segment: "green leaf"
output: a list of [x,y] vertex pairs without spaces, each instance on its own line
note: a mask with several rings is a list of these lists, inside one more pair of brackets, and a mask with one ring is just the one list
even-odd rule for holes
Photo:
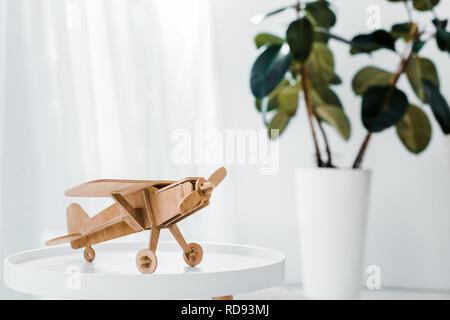
[[409,37],[412,25],[410,22],[408,22],[404,23],[394,24],[391,28],[391,33],[390,31],[391,36],[395,39],[401,38],[406,41],[410,38]]
[[337,107],[324,104],[320,104],[322,105],[317,105],[315,109],[315,113],[319,119],[324,121],[334,126],[343,139],[348,140],[350,136],[351,129],[350,128],[350,123],[347,117],[342,109]]
[[[268,131],[268,135],[270,139],[275,139],[279,137],[285,129],[290,119],[290,116],[283,112],[278,112],[272,119],[269,125]],[[276,130],[279,129],[278,134],[276,133],[272,134],[271,130]]]
[[431,82],[427,80],[423,80],[423,86],[425,91],[426,99],[431,108],[434,115],[440,126],[442,130],[446,134],[450,134],[450,109],[448,104],[445,99],[441,94],[436,86]]
[[439,80],[437,72],[435,67],[432,61],[428,59],[424,58],[417,57],[413,57],[408,63],[405,69],[405,72],[412,87],[414,91],[418,97],[422,102],[426,103],[426,98],[422,80],[423,81],[425,79],[429,81],[439,88]]
[[291,65],[289,69],[290,74],[292,78],[293,79],[297,79],[297,77],[299,74],[300,64],[297,62],[293,61],[293,63],[291,63]]
[[360,70],[354,77],[352,81],[352,87],[354,92],[358,95],[362,95],[366,90],[368,88],[375,85],[385,85],[389,84],[392,76],[392,73],[386,71],[376,67],[369,66]]
[[379,132],[397,123],[404,115],[408,107],[408,100],[405,94],[398,89],[389,85],[384,85],[382,86],[373,86],[368,88],[363,95],[362,106],[362,118],[363,124],[368,131],[373,132]]
[[287,79],[283,79],[282,81],[272,92],[268,94],[267,99],[268,97],[268,102],[267,111],[271,111],[276,109],[279,107],[278,96],[281,91],[286,88],[289,87],[289,82]]
[[276,44],[283,44],[284,42],[285,41],[281,38],[275,35],[268,33],[259,33],[259,34],[255,36],[254,40],[257,48],[261,48],[262,46],[266,46]]
[[430,10],[439,3],[439,0],[413,0],[413,5],[415,9],[421,11],[425,11]]
[[318,105],[327,105],[339,108],[343,108],[340,100],[336,93],[328,87],[324,86],[317,88],[312,87],[311,90],[311,95],[313,107],[315,107]]
[[450,53],[450,33],[446,31],[447,23],[448,25],[448,19],[442,20],[436,18],[432,20],[433,23],[436,28],[436,36],[435,34],[437,44],[440,50],[442,51],[446,51]]
[[258,98],[255,98],[255,106],[258,112],[261,112],[262,110],[262,100]]
[[441,51],[445,51],[450,53],[450,33],[443,29],[437,29],[436,34],[436,41],[438,46]]
[[342,83],[342,79],[336,74],[334,73],[329,82],[331,84],[337,85]]
[[417,154],[423,151],[428,145],[431,139],[432,128],[429,120],[425,112],[418,107],[412,104],[410,104],[406,112],[403,117],[396,125],[396,131],[398,136],[405,147],[411,152]]
[[[278,94],[281,90],[281,89],[285,88],[289,86],[289,82],[286,78],[281,81],[279,85],[264,98],[268,100],[267,106],[267,110],[265,111],[272,111],[278,108]],[[258,111],[261,112],[262,110],[262,102],[264,101],[256,97],[255,101],[255,105]]]
[[328,29],[334,26],[336,22],[336,17],[332,10],[329,7],[329,3],[326,1],[317,1],[315,2],[311,2],[306,4],[305,9],[306,14],[312,18],[316,26],[324,27],[324,28]]
[[348,119],[345,114],[341,103],[338,97],[333,90],[325,86],[317,88],[312,87],[311,90],[312,106],[313,104],[314,111],[317,116],[319,120],[324,121],[335,127],[340,135],[346,140],[350,137],[350,124]]
[[314,34],[314,41],[317,42],[321,42],[325,44],[327,44],[329,40],[329,36],[319,31],[315,31]]
[[279,54],[282,45],[271,45],[260,54],[253,65],[251,72],[250,83],[252,94],[257,98],[262,98],[272,91],[283,79],[291,63],[291,58],[289,54]]
[[307,17],[303,17],[291,23],[288,28],[286,34],[286,40],[289,45],[292,58],[300,62],[304,62],[309,56],[311,52],[313,42],[314,34],[313,28],[311,23]]
[[387,32],[384,30],[380,29],[368,34],[363,34],[355,36],[352,40],[351,54],[364,53],[369,53],[377,50],[383,48],[395,51],[395,42],[393,37]]
[[306,68],[310,76],[310,80],[311,84],[315,87],[325,86],[329,84],[332,80],[336,80],[336,76],[337,76],[334,72],[334,58],[332,53],[328,47],[324,44],[319,42],[315,42],[310,56],[306,63]]
[[415,54],[419,53],[419,52],[423,47],[426,43],[426,41],[423,41],[419,39],[415,40],[413,42],[412,48],[412,52],[417,53]]
[[447,19],[442,20],[435,18],[432,21],[433,25],[434,24],[436,28],[445,29],[447,27],[448,21]]
[[299,98],[299,89],[298,85],[293,85],[295,86],[289,86],[282,89],[280,91],[277,98],[279,105],[279,110],[284,113],[285,113],[290,116],[296,115],[295,114],[297,110]]

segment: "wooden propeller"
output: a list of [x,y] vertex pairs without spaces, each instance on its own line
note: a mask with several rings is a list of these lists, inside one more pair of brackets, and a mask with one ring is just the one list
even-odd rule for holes
[[217,170],[206,180],[202,178],[197,181],[196,189],[188,195],[180,202],[179,207],[182,213],[188,212],[199,205],[201,203],[208,200],[211,195],[212,191],[225,177],[227,173],[225,168],[223,166]]

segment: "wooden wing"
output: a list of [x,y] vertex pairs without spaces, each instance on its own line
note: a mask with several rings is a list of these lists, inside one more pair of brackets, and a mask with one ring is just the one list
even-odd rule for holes
[[158,188],[169,185],[175,181],[142,180],[130,180],[108,179],[103,179],[101,180],[96,180],[85,183],[69,189],[65,191],[65,196],[78,197],[109,197],[113,194],[119,194],[124,195],[133,193],[152,186],[158,186]]

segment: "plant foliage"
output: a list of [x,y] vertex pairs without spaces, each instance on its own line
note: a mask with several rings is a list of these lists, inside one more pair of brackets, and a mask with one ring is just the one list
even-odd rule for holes
[[[371,65],[362,67],[354,76],[351,83],[354,93],[361,97],[361,120],[368,133],[353,167],[359,167],[371,134],[395,127],[398,138],[408,151],[417,154],[424,151],[431,141],[432,127],[425,108],[429,107],[429,114],[434,116],[443,134],[450,134],[450,108],[440,90],[440,83],[438,69],[431,59],[420,55],[421,50],[428,41],[433,40],[438,48],[445,54],[450,53],[450,32],[447,31],[448,21],[437,16],[439,0],[386,0],[392,3],[402,4],[408,11],[408,20],[395,23],[388,29],[379,29],[366,33],[356,34],[348,40],[331,32],[337,21],[333,8],[327,0],[300,1],[260,16],[266,18],[290,9],[297,11],[297,17],[289,23],[284,37],[268,33],[256,34],[254,41],[256,47],[260,52],[253,65],[250,78],[250,87],[255,99],[256,110],[262,113],[269,130],[269,137],[275,139],[285,131],[300,106],[305,108],[308,116],[316,151],[317,162],[319,166],[333,166],[326,131],[322,128],[323,124],[332,126],[338,135],[347,141],[351,135],[351,126],[342,103],[332,87],[341,84],[343,80],[335,73],[335,61],[333,53],[328,44],[330,39],[346,43],[352,56],[363,53],[372,54],[382,50],[395,53],[400,57],[398,63],[387,70],[386,66],[380,67]],[[423,12],[431,12],[433,19],[430,23],[435,29],[432,39],[414,23],[414,16]],[[414,95],[408,97],[403,90],[398,87],[398,80],[403,75],[407,78]],[[329,159],[324,161],[318,144],[316,131],[321,133]],[[415,100],[420,103],[412,104],[410,99]],[[398,46],[404,49],[397,51]]]

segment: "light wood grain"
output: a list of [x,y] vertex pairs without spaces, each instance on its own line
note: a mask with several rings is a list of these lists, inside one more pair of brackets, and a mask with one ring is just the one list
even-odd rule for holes
[[188,246],[185,240],[176,224],[173,224],[168,228],[171,233],[175,239],[181,247],[185,253],[186,252],[188,251]]
[[144,229],[143,224],[143,220],[140,215],[137,214],[137,210],[131,206],[125,198],[120,194],[111,194],[112,197],[116,202],[123,210],[123,213],[124,221],[129,224],[131,228],[133,228],[136,232],[145,230]]
[[126,180],[108,179],[91,181],[69,189],[64,193],[68,196],[85,197],[110,197],[116,202],[91,218],[87,214],[78,204],[71,204],[67,210],[67,219],[68,235],[48,240],[45,245],[51,245],[70,242],[73,249],[85,247],[84,256],[87,261],[93,262],[95,255],[92,245],[145,230],[151,230],[148,248],[142,249],[136,257],[136,266],[143,273],[152,273],[156,269],[157,263],[156,251],[161,229],[167,227],[183,250],[185,262],[189,265],[194,266],[201,262],[203,255],[202,249],[198,244],[186,242],[176,224],[192,214],[208,205],[212,190],[222,181],[226,174],[225,168],[220,168],[211,175],[209,179],[189,177],[176,182],[157,180]]
[[193,186],[191,182],[184,182],[162,192],[155,192],[151,198],[151,206],[154,212],[155,216],[155,222],[157,226],[167,226],[171,220],[175,219],[180,214],[180,210],[178,204],[186,195],[192,192]]
[[66,213],[67,225],[68,234],[70,235],[71,234],[82,233],[85,226],[89,221],[89,217],[86,213],[82,208],[81,206],[75,203],[73,203],[68,206]]
[[71,234],[59,237],[49,240],[45,242],[45,245],[49,246],[50,245],[56,245],[72,241],[76,240],[82,237],[83,236],[79,233],[75,234]]
[[100,180],[96,180],[92,181],[76,186],[65,191],[65,196],[78,197],[110,197],[111,194],[120,194],[124,195],[136,192],[153,185],[159,185],[163,186],[170,185],[174,181],[152,180],[132,180],[110,179],[104,179]]

